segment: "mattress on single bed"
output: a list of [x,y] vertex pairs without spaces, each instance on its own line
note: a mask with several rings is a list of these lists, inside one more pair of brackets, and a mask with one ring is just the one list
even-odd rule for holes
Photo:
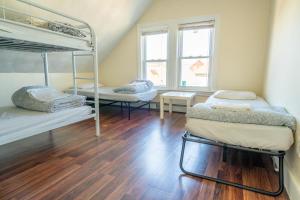
[[0,145],[33,135],[56,128],[60,124],[64,124],[66,125],[78,121],[92,117],[92,108],[89,106],[83,106],[75,108],[66,109],[58,112],[51,113],[32,111],[10,106],[12,107],[0,107]]
[[[252,148],[256,148],[270,150],[280,150],[284,151],[288,150],[293,143],[293,134],[291,129],[287,127],[281,126],[272,126],[251,124],[233,123],[206,120],[194,118],[187,118],[186,129],[194,135],[196,135],[208,139],[229,144]],[[270,106],[263,98],[258,97],[254,100],[235,100],[223,99],[215,98],[213,94],[206,102],[210,104],[219,103],[249,104],[252,107],[257,107],[255,108]]]
[[187,118],[186,129],[194,135],[202,137],[208,139],[228,144],[246,147],[270,150],[279,150],[284,151],[288,150],[293,143],[293,134],[290,128],[279,126],[270,126],[250,124],[230,123],[226,122],[212,121],[193,118]]
[[[99,99],[109,100],[120,101],[132,102],[143,101],[148,101],[152,100],[156,97],[157,93],[157,90],[155,89],[154,88],[146,92],[133,94],[128,94],[116,93],[113,91],[114,87],[99,87],[98,90],[99,95]],[[78,89],[78,94],[89,97],[93,98],[94,96],[94,89],[92,88],[90,89]],[[65,92],[72,92],[72,90],[68,90]]]

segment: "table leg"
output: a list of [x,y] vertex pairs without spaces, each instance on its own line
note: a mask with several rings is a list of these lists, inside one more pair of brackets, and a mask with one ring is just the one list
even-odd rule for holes
[[169,99],[169,113],[172,113],[172,99]]
[[187,99],[187,108],[191,107],[191,99]]
[[164,119],[164,100],[162,96],[160,99],[160,119]]

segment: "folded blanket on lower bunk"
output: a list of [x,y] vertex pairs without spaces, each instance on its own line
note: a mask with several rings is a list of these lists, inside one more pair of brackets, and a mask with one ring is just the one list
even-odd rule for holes
[[83,106],[86,100],[86,97],[79,95],[66,94],[58,91],[52,88],[47,87],[43,86],[28,86],[22,88],[18,90],[13,94],[12,99],[13,103],[18,107],[30,110],[46,112],[54,112],[69,108],[73,108]]
[[213,108],[211,104],[205,103],[198,103],[192,107],[187,109],[187,117],[192,118],[197,118],[205,120],[217,121],[224,122],[234,123],[253,124],[263,125],[278,126],[285,126],[289,128],[294,132],[296,131],[296,119],[291,115],[283,108],[277,107],[270,107],[272,106],[266,107],[252,108],[248,111],[242,110],[244,111],[230,111],[226,109],[217,109]]
[[153,85],[154,84],[150,81],[146,80],[134,80],[136,81],[132,81],[130,84],[114,89],[113,91],[116,93],[130,94],[134,94],[139,93],[146,92],[152,89]]

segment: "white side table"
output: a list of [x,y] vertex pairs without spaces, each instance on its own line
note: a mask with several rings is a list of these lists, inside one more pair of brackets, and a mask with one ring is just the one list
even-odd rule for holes
[[163,119],[164,119],[164,106],[165,100],[168,100],[169,102],[169,112],[172,113],[172,100],[186,100],[186,104],[187,108],[191,106],[192,102],[193,101],[196,94],[197,93],[191,92],[168,92],[160,95],[160,118]]

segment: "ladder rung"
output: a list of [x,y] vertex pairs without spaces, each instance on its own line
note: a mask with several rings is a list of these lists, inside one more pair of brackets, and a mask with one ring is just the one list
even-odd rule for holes
[[95,103],[95,101],[94,101],[93,101],[88,100],[84,102],[88,103]]
[[80,77],[75,77],[75,79],[88,80],[94,80],[94,78],[90,78]]

